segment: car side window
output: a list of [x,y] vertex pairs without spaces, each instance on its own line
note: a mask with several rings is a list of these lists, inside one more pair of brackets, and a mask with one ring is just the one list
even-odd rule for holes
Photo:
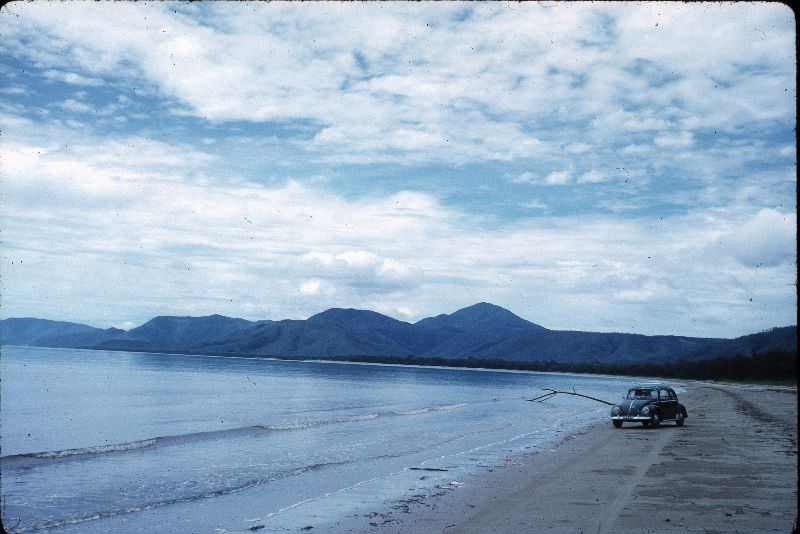
[[659,389],[659,394],[660,400],[670,400],[670,396],[668,391],[664,389],[660,390]]

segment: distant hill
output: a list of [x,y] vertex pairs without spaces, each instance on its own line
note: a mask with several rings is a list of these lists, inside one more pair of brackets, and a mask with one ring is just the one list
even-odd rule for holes
[[117,328],[110,328],[105,330],[99,329],[94,331],[74,334],[67,334],[49,335],[39,338],[29,345],[48,347],[77,348],[95,348],[100,344],[109,339],[120,337],[125,335],[125,331]]
[[216,314],[211,316],[196,317],[157,316],[140,326],[123,333],[107,337],[96,344],[96,348],[107,349],[142,350],[190,350],[196,348],[201,348],[220,341],[240,331],[253,326],[254,322],[238,318],[232,318]]
[[426,318],[412,324],[368,310],[332,308],[304,320],[253,321],[216,315],[201,317],[157,317],[136,328],[126,331],[111,329],[104,330],[78,324],[36,319],[7,319],[0,322],[2,344],[146,351],[154,352],[163,351],[260,355],[282,357],[340,358],[369,356],[395,358],[411,356],[421,358],[495,360],[523,362],[598,363],[608,364],[629,362],[648,363],[703,360],[721,356],[748,355],[773,350],[797,351],[797,327],[778,328],[733,339],[704,338],[551,330],[521,318],[506,309],[487,303],[479,303],[452,313]]
[[415,353],[414,348],[421,342],[414,336],[418,332],[413,325],[371,311],[347,309],[330,309],[304,321],[290,320],[278,321],[259,325],[237,333],[223,342],[210,346],[211,351],[226,353],[242,353],[275,356],[337,357],[359,355],[403,356]]
[[[32,318],[11,318],[0,321],[0,343],[6,345],[25,345],[75,347],[70,344],[74,339],[83,338],[87,339],[96,335],[102,337],[104,330],[81,324]],[[51,344],[55,341],[55,345]]]

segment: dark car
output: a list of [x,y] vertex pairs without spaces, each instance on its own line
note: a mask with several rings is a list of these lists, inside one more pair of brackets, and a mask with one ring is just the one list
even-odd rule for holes
[[679,403],[675,391],[670,387],[663,384],[644,384],[631,387],[623,401],[611,409],[611,416],[613,424],[616,428],[621,428],[624,422],[639,422],[652,428],[658,428],[663,421],[674,421],[677,426],[682,426],[688,414],[685,407]]

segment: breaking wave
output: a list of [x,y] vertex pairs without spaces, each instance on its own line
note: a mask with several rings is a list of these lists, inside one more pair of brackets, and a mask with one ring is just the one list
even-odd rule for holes
[[3,457],[3,460],[15,458],[30,458],[57,459],[78,456],[95,455],[116,452],[121,452],[135,450],[149,447],[156,444],[160,438],[151,438],[143,440],[125,443],[78,448],[55,451],[50,451],[31,453],[27,453],[5,457]]
[[104,510],[95,510],[79,515],[48,520],[33,524],[15,526],[8,531],[17,533],[42,531],[124,515],[177,504],[192,502],[236,493],[281,479],[336,466],[390,458],[397,458],[426,451],[469,435],[479,433],[479,431],[471,431],[462,433],[444,438],[435,443],[413,446],[404,450],[394,451],[390,453],[372,455],[364,458],[353,458],[315,463],[291,468],[264,476],[249,478],[222,485],[210,490],[158,499],[147,500],[131,506],[117,507]]
[[117,453],[127,453],[158,446],[175,445],[207,439],[221,439],[249,434],[256,436],[271,432],[303,430],[328,425],[363,422],[383,417],[420,415],[426,413],[455,409],[467,406],[466,403],[457,404],[439,405],[404,411],[378,412],[314,420],[304,420],[270,424],[261,424],[225,429],[156,437],[128,442],[51,451],[27,453],[5,456],[0,459],[8,467],[18,462],[77,459]]
[[404,411],[395,411],[391,413],[394,415],[404,416],[411,415],[416,415],[433,412],[439,411],[443,411],[461,408],[465,407],[469,404],[465,403],[455,404],[441,405],[421,408],[412,410]]

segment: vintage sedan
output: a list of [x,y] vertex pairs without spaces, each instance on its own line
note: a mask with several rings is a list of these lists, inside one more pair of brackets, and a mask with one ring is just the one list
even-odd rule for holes
[[682,426],[688,414],[685,407],[678,402],[678,398],[673,388],[663,384],[642,384],[630,388],[624,400],[619,404],[613,407],[611,411],[611,417],[614,427],[621,428],[624,422],[638,422],[653,428],[658,428],[663,421],[674,421],[677,426]]

